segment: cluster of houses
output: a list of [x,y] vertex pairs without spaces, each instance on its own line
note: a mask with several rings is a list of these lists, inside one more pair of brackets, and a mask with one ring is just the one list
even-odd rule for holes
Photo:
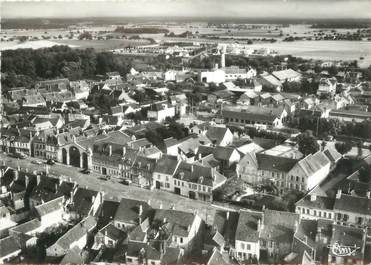
[[[37,82],[33,88],[12,88],[2,98],[5,113],[1,118],[0,150],[18,158],[29,158],[36,161],[47,160],[51,166],[54,162],[75,167],[88,175],[90,171],[129,184],[152,190],[161,190],[184,197],[209,203],[214,201],[215,191],[222,189],[233,176],[252,188],[258,194],[257,187],[268,185],[274,188],[277,197],[299,191],[306,195],[295,204],[295,212],[282,212],[264,208],[259,211],[216,211],[213,220],[202,220],[197,212],[189,213],[172,207],[165,209],[152,207],[150,202],[126,199],[108,201],[103,192],[88,189],[61,177],[51,177],[46,166],[46,172],[29,172],[10,168],[3,164],[0,173],[0,263],[23,260],[28,247],[34,247],[38,238],[57,228],[66,230],[54,243],[46,247],[46,257],[67,263],[80,263],[106,261],[130,264],[225,264],[277,260],[289,263],[313,264],[317,262],[364,264],[370,252],[370,187],[359,182],[356,172],[338,185],[335,193],[322,190],[321,185],[342,158],[333,145],[323,146],[317,152],[307,155],[301,153],[296,142],[291,140],[298,133],[285,127],[286,121],[292,117],[315,117],[335,119],[345,122],[361,122],[370,120],[371,115],[368,111],[371,87],[369,83],[359,82],[360,76],[353,73],[344,73],[344,77],[321,73],[316,96],[283,92],[282,87],[288,83],[300,83],[307,73],[286,69],[258,75],[256,70],[224,65],[227,48],[223,46],[221,50],[221,62],[212,69],[175,69],[161,71],[144,64],[138,64],[129,71],[125,81],[118,72],[109,72],[99,81],[58,79]],[[185,137],[167,136],[163,139],[153,139],[150,132],[170,129],[169,121],[179,123],[188,132]],[[280,133],[292,138],[284,141],[240,134],[236,128],[241,130],[253,128],[258,132]],[[201,84],[206,92],[197,92],[202,98],[197,104],[193,103],[195,91],[170,89],[179,83]]]
[[[278,260],[289,263],[304,264],[326,263],[331,264],[366,264],[370,257],[370,242],[369,225],[371,221],[370,208],[371,204],[370,185],[359,182],[356,171],[340,184],[336,193],[328,194],[318,185],[310,190],[304,197],[295,204],[295,212],[285,212],[263,208],[259,211],[251,210],[216,210],[211,219],[203,220],[197,211],[186,212],[171,206],[165,209],[161,204],[158,208],[151,206],[151,201],[143,201],[125,198],[120,199],[107,196],[104,192],[92,190],[81,186],[67,178],[51,176],[2,166],[0,178],[1,189],[0,198],[1,213],[0,220],[0,263],[21,262],[28,258],[27,249],[34,248],[37,242],[57,229],[63,228],[64,232],[58,235],[58,238],[45,246],[45,260],[67,264],[79,264],[93,262],[111,262],[131,264],[239,264],[246,261],[254,263]],[[190,166],[183,162],[177,167],[174,162],[167,159],[158,164],[157,186],[167,188],[165,180],[175,172],[174,180],[182,182],[192,180],[192,172],[200,172],[207,177],[208,170]],[[369,163],[369,157],[364,162]]]

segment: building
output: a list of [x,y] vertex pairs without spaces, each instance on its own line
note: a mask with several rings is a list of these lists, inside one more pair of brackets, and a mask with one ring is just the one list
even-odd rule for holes
[[337,81],[336,78],[329,78],[331,79],[325,78],[321,78],[319,82],[319,86],[317,91],[317,95],[319,96],[324,95],[334,96],[336,92]]
[[173,180],[173,176],[180,162],[176,156],[164,155],[160,158],[159,158],[156,164],[153,174],[153,184],[156,189],[163,189],[169,191],[173,191],[174,189]]
[[286,70],[277,71],[273,71],[272,74],[274,77],[278,79],[281,83],[288,82],[298,82],[300,81],[302,77],[301,74],[291,69],[284,69]]
[[247,260],[254,258],[258,260],[260,259],[260,232],[263,227],[263,212],[243,211],[239,211],[238,223],[236,228],[235,241],[234,243],[235,247],[235,258],[242,261]]
[[218,172],[211,168],[200,165],[185,162],[181,162],[178,167],[173,177],[174,193],[194,199],[202,200],[207,201],[212,201],[212,191],[224,184],[226,180],[226,178]]
[[205,135],[211,142],[214,146],[226,146],[230,145],[233,141],[233,135],[229,128],[225,127],[210,126]]
[[175,116],[175,107],[170,105],[166,103],[158,103],[151,105],[151,106],[147,113],[147,115],[148,119],[153,121],[162,122],[168,117],[171,118]]
[[87,242],[88,234],[91,233],[96,226],[97,222],[93,216],[89,216],[77,224],[69,230],[62,236],[51,246],[46,249],[46,255],[49,257],[61,257],[65,255],[72,249],[77,246],[82,249],[86,246]]
[[255,106],[235,106],[233,107],[223,107],[221,114],[225,121],[227,123],[231,125],[244,126],[269,127],[282,127],[286,117],[287,117],[287,111],[283,108],[274,108]]

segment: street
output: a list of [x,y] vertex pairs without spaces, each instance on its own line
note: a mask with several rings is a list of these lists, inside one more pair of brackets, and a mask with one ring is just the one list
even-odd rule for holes
[[[72,182],[76,182],[82,187],[87,187],[91,189],[104,192],[106,199],[115,200],[120,200],[121,198],[138,199],[136,200],[150,201],[151,207],[158,208],[169,209],[173,205],[176,210],[191,212],[197,211],[198,213],[206,222],[211,224],[214,218],[215,210],[220,209],[235,211],[237,207],[221,205],[221,206],[202,201],[194,200],[171,193],[159,190],[150,190],[134,186],[127,186],[118,182],[118,180],[112,178],[109,180],[100,179],[101,175],[93,172],[86,174],[81,173],[79,168],[78,168],[57,163],[55,165],[49,166],[49,174],[52,176],[59,177]],[[18,159],[10,157],[6,154],[0,154],[0,161],[7,166],[14,168],[19,168],[22,170],[30,172],[37,171],[46,171],[46,163],[39,165],[31,163],[35,158]]]

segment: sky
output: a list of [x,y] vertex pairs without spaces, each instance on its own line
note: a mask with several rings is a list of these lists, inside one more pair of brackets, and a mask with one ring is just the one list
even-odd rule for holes
[[143,17],[147,16],[156,17],[233,17],[246,18],[250,17],[263,18],[360,18],[371,18],[371,0],[111,0],[89,1],[64,1],[59,0],[51,1],[39,1],[18,2],[10,1],[6,1],[1,3],[1,16],[4,18],[25,18],[80,17]]

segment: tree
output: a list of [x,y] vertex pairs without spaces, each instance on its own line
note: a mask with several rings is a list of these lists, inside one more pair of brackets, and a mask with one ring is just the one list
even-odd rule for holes
[[359,180],[360,182],[369,183],[371,182],[371,170],[370,166],[366,167],[362,167],[359,171]]
[[335,145],[335,147],[338,152],[343,155],[343,154],[347,153],[352,149],[352,145],[350,141],[347,141],[343,143],[337,142]]
[[303,133],[298,136],[297,140],[299,147],[299,151],[305,155],[306,157],[308,154],[312,154],[318,151],[320,147],[315,138],[309,133]]

